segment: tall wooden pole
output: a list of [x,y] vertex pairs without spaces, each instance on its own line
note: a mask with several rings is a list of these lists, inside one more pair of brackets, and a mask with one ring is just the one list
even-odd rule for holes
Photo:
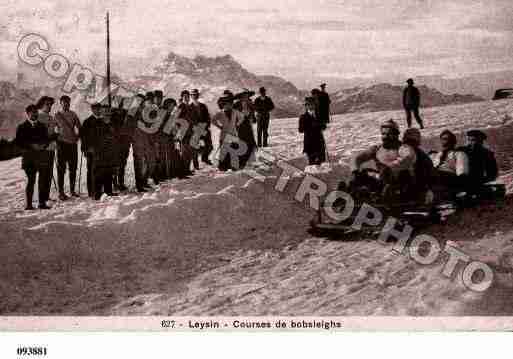
[[108,104],[110,108],[112,104],[111,93],[111,88],[110,67],[110,37],[109,16],[109,12],[107,12],[106,17],[106,25],[107,33],[106,38],[107,54],[106,58],[107,58],[106,70],[107,74],[107,78],[108,98]]

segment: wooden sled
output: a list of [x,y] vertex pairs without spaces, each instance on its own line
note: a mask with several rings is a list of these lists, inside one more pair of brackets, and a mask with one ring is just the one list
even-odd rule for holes
[[365,236],[376,237],[380,234],[386,220],[390,217],[396,218],[400,225],[410,225],[416,230],[441,222],[442,217],[446,217],[448,213],[452,214],[463,209],[487,203],[497,203],[504,199],[506,192],[504,184],[484,184],[478,195],[468,195],[464,193],[448,196],[446,194],[437,196],[437,198],[445,198],[429,205],[413,202],[408,202],[372,203],[364,202],[381,211],[383,218],[382,222],[376,226],[370,226],[362,225],[361,228],[356,228],[353,224],[359,210],[363,203],[357,204],[351,216],[342,222],[334,222],[323,213],[324,209],[319,209],[316,216],[310,223],[309,233],[316,237],[324,237],[328,239],[349,240],[354,239],[355,236],[360,237]]

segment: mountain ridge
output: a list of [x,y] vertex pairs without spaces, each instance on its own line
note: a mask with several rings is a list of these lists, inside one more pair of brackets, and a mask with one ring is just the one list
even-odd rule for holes
[[[137,91],[163,90],[165,96],[177,97],[183,89],[200,89],[202,99],[209,107],[211,112],[217,111],[217,98],[227,89],[237,92],[247,88],[257,92],[259,87],[266,87],[276,106],[272,114],[273,118],[284,118],[297,117],[303,110],[304,97],[309,95],[309,91],[297,88],[292,82],[275,75],[257,75],[247,70],[231,55],[209,57],[200,55],[190,58],[169,51],[167,56],[157,65],[144,74],[125,79],[119,74],[112,74],[113,82],[128,90]],[[329,92],[332,102],[331,109],[332,114],[341,114],[353,112],[370,112],[402,109],[402,92],[404,87],[387,83],[379,83],[368,86],[356,86]],[[24,117],[23,110],[28,103],[36,101],[41,95],[60,96],[60,87],[39,86],[32,88],[19,88],[7,81],[1,81],[0,86],[0,104],[4,110],[0,114],[0,128],[9,128],[11,132]],[[425,85],[420,85],[422,107],[429,107],[483,101],[482,97],[469,94],[446,94]]]

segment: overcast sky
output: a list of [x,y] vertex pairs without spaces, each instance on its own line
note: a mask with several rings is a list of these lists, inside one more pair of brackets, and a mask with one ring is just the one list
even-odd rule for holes
[[[113,56],[119,65],[121,59],[138,58],[149,63],[170,50],[190,57],[196,54],[213,55],[231,54],[249,70],[258,74],[276,74],[291,80],[300,86],[316,83],[318,79],[334,77],[346,78],[383,76],[392,73],[400,73],[412,76],[439,74],[454,77],[471,73],[513,69],[513,0],[326,0],[322,1],[238,0],[192,0],[178,1],[156,0],[130,1],[40,0],[36,1],[2,0],[0,7],[0,67],[12,69],[16,59],[16,43],[27,31],[45,34],[53,49],[102,71],[104,67],[104,14],[107,9],[111,12]],[[133,72],[135,67],[113,70],[122,74]]]

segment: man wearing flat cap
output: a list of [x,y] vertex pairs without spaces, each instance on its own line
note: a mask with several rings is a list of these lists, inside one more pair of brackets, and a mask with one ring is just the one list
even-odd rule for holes
[[94,168],[93,164],[94,160],[94,150],[95,152],[94,144],[96,140],[96,128],[101,119],[101,111],[102,105],[99,103],[95,103],[91,105],[92,115],[85,119],[80,129],[79,136],[81,140],[81,150],[86,158],[87,166],[87,186],[88,196],[92,198],[94,197],[94,173],[93,175]]
[[468,175],[470,191],[476,191],[479,187],[488,182],[496,180],[498,175],[498,168],[496,159],[494,153],[484,146],[484,142],[487,138],[486,134],[479,130],[471,130],[466,133],[467,141],[467,145],[460,149],[467,154],[469,161],[469,175]]
[[[49,135],[46,126],[38,120],[38,110],[36,105],[29,105],[26,109],[27,119],[17,127],[16,136],[16,145],[23,149],[22,162],[22,168],[27,176],[26,197],[26,210],[34,210],[32,202],[36,176],[39,172],[38,184],[39,204],[39,209],[49,209],[46,203],[47,199],[45,198],[46,188],[46,173],[49,169],[47,165],[48,157],[46,149],[52,139]],[[53,133],[53,140],[58,136]]]
[[204,126],[206,132],[200,139],[204,144],[199,150],[195,150],[195,154],[196,158],[195,163],[199,162],[198,161],[196,156],[201,155],[201,159],[203,163],[211,165],[213,163],[209,160],[209,156],[213,149],[211,134],[210,129],[211,119],[207,105],[199,101],[200,94],[198,89],[193,89],[191,92],[192,101],[191,105],[191,109],[192,113],[195,118],[193,122],[200,126]]
[[265,87],[260,87],[259,92],[260,96],[255,99],[254,104],[256,116],[257,126],[257,143],[258,147],[268,147],[268,132],[270,120],[270,113],[275,107],[273,102],[271,98],[266,95],[266,91]]
[[424,127],[423,122],[421,118],[419,113],[420,101],[420,93],[418,89],[414,86],[414,82],[411,78],[407,80],[407,86],[403,92],[403,106],[406,113],[406,117],[408,128],[413,124],[411,123],[412,111],[415,117],[415,118],[421,129],[425,128]]

